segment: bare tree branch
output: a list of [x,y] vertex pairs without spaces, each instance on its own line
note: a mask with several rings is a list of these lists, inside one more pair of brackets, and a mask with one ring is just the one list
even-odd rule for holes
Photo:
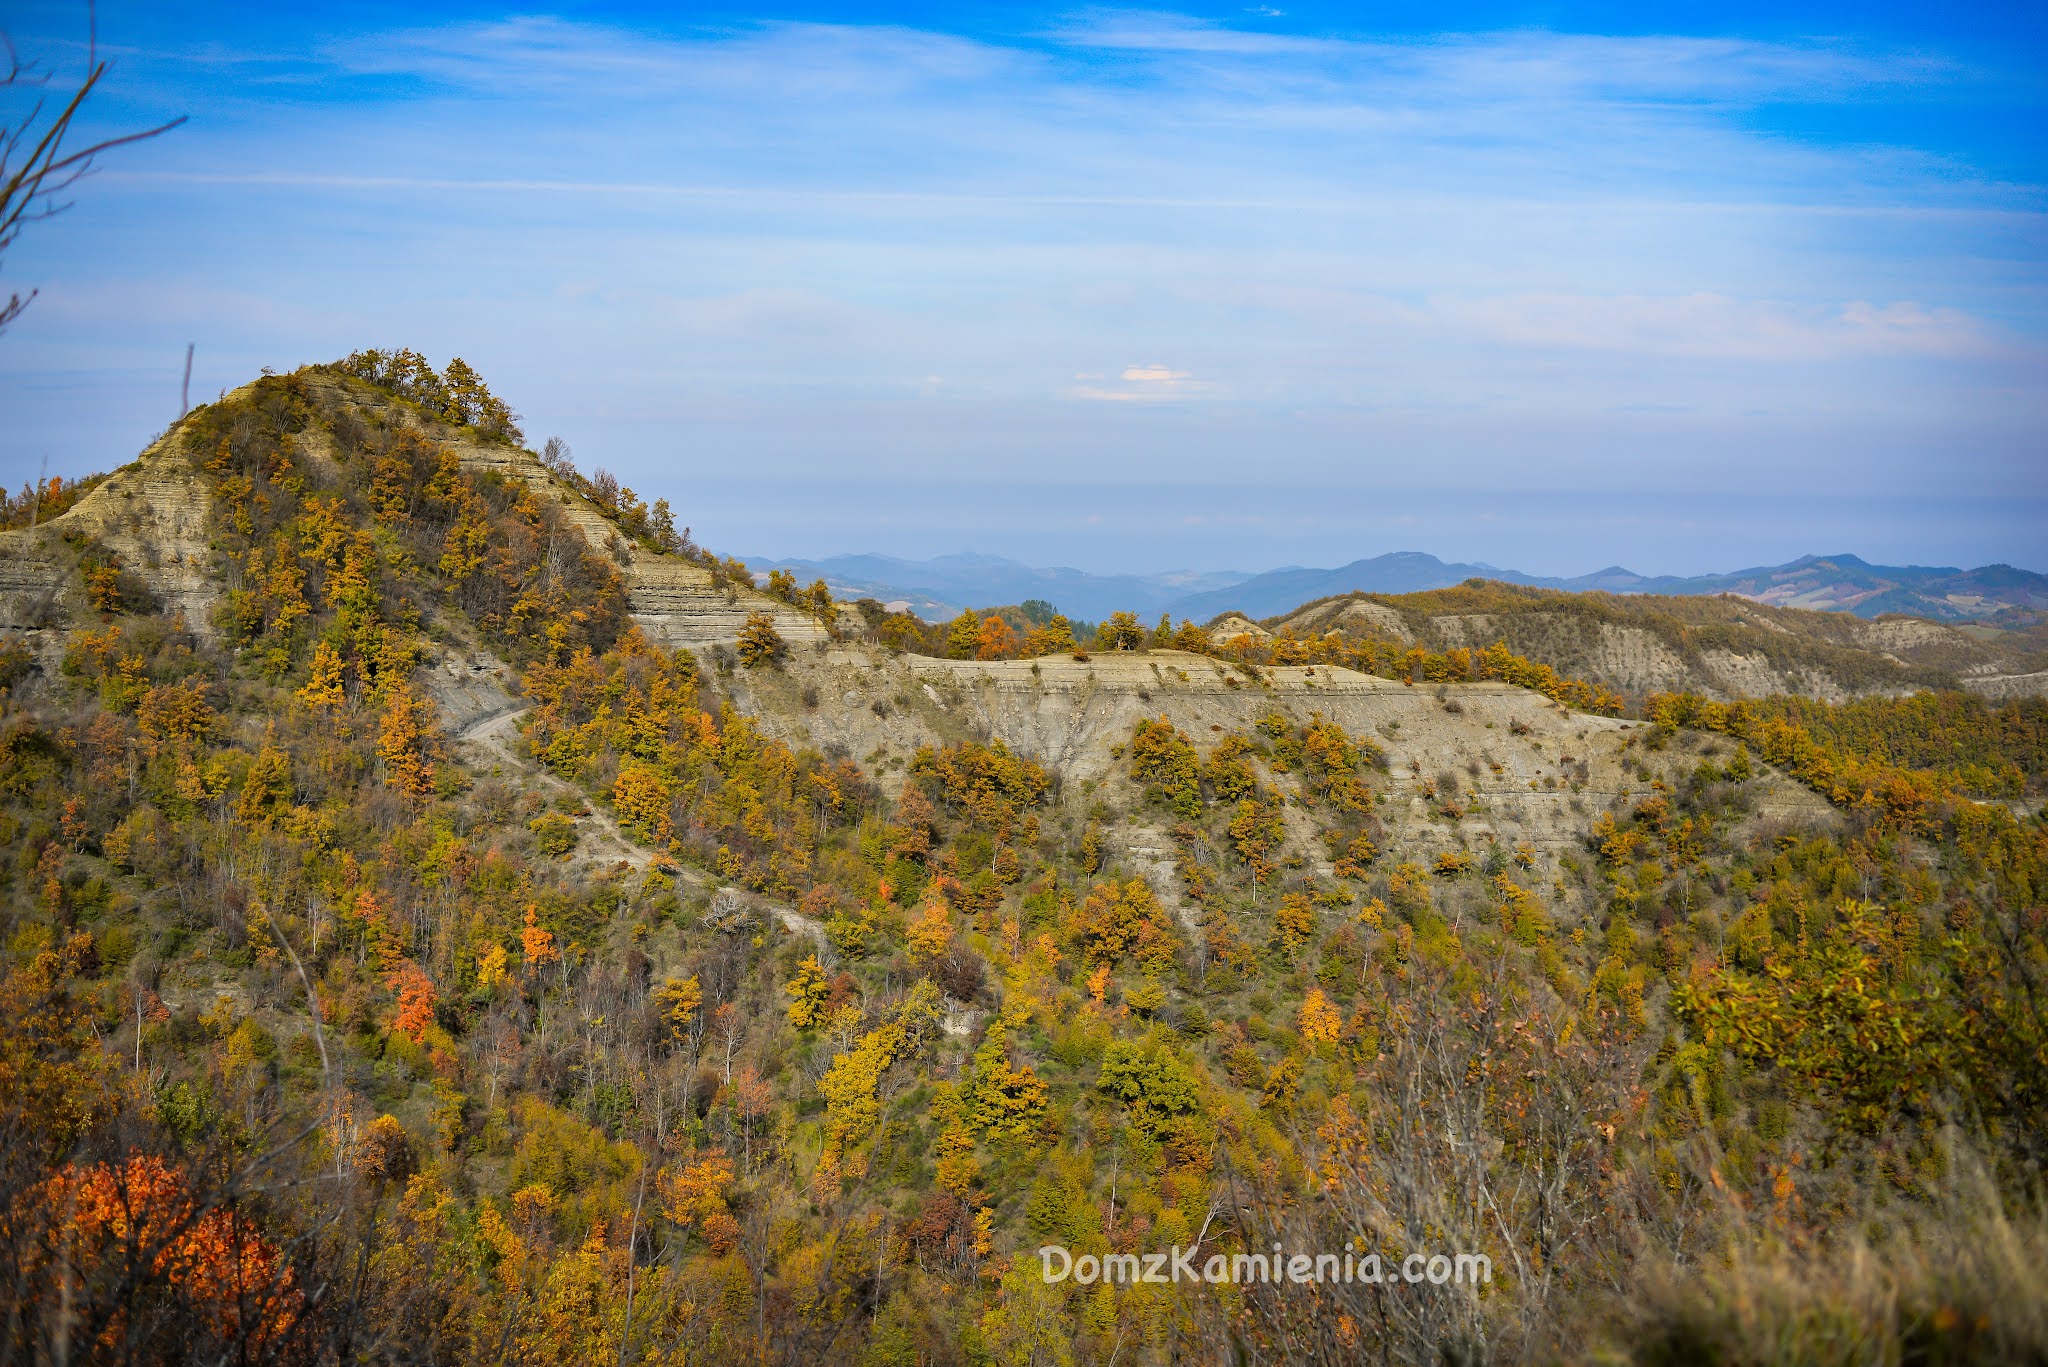
[[[97,56],[96,35],[88,50],[88,74],[55,115],[44,120],[49,101],[39,98],[19,120],[0,128],[0,254],[10,247],[27,223],[52,217],[72,206],[63,195],[93,169],[94,158],[111,149],[155,137],[187,121],[185,115],[146,130],[101,140],[87,147],[67,151],[65,144],[76,116],[111,65]],[[21,58],[10,39],[0,32],[0,46],[4,46],[4,71],[0,71],[0,90],[47,85],[52,78]],[[0,307],[0,333],[17,318],[38,293],[32,288],[26,297],[15,292]]]

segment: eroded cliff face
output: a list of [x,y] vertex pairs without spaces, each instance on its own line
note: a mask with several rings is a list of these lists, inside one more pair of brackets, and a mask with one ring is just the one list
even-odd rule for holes
[[[1316,713],[1382,746],[1389,770],[1373,784],[1389,796],[1378,812],[1395,858],[1423,859],[1443,851],[1530,842],[1549,863],[1584,844],[1585,833],[1602,812],[1625,810],[1708,756],[1728,757],[1729,742],[1692,734],[1655,756],[1636,744],[1649,733],[1645,724],[1568,711],[1539,694],[1495,682],[1416,687],[1329,666],[1240,669],[1203,656],[1171,651],[1099,654],[1084,662],[1061,656],[1032,661],[965,662],[886,654],[854,645],[794,650],[785,669],[712,671],[712,683],[783,740],[856,759],[889,789],[899,789],[910,759],[919,745],[994,739],[1052,769],[1061,777],[1060,804],[1073,816],[1099,803],[1126,815],[1116,839],[1130,848],[1157,848],[1166,837],[1143,813],[1123,755],[1139,719],[1165,717],[1205,751],[1226,732],[1249,732],[1261,717],[1276,712],[1298,724]],[[1789,779],[1765,771],[1756,784],[1749,822],[1831,823],[1836,819],[1823,799]],[[1461,818],[1447,819],[1422,795],[1423,782],[1448,775],[1463,797]]]
[[[1636,697],[1653,692],[1691,692],[1722,700],[1792,693],[1838,703],[1857,696],[1901,696],[1929,686],[1959,686],[1995,699],[2048,693],[2038,649],[2027,634],[1901,618],[1867,620],[1849,615],[1692,599],[1606,597],[1594,611],[1564,595],[1565,609],[1533,598],[1507,611],[1445,611],[1437,593],[1393,598],[1400,608],[1355,596],[1323,600],[1261,626],[1232,613],[1211,625],[1219,640],[1241,632],[1262,641],[1283,630],[1303,639],[1333,631],[1369,633],[1434,650],[1479,649],[1503,640],[1516,653],[1544,661],[1569,677],[1587,679]],[[1675,601],[1699,620],[1674,620],[1666,609]]]
[[1960,680],[1965,688],[1993,702],[2000,702],[2029,697],[2048,697],[2048,671],[2034,671],[2022,673],[2004,674],[1988,672],[1971,673]]
[[66,601],[67,590],[77,591],[77,555],[63,543],[59,534],[45,527],[32,531],[24,529],[0,532],[0,629],[29,633],[70,621],[73,605]]
[[78,570],[83,549],[94,544],[118,556],[123,569],[140,582],[159,611],[170,617],[183,613],[193,625],[203,627],[218,590],[211,580],[208,541],[209,502],[202,484],[168,433],[130,464],[119,469],[67,511],[32,528],[0,532],[0,628],[27,631],[91,620]]

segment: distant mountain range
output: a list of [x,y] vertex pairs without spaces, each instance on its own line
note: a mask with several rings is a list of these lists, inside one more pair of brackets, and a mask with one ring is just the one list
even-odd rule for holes
[[995,556],[964,552],[923,561],[908,561],[880,555],[841,555],[818,560],[748,560],[749,567],[758,573],[785,568],[806,582],[823,577],[837,598],[871,597],[886,603],[901,602],[927,621],[955,617],[963,608],[997,606],[1037,599],[1048,601],[1071,618],[1098,621],[1121,609],[1150,617],[1193,595],[1223,590],[1254,577],[1246,572],[1172,572],[1150,575],[1097,575],[1065,567],[1039,568]]
[[1808,556],[1780,565],[1698,577],[1644,576],[1617,566],[1570,578],[1534,576],[1481,563],[1446,562],[1420,552],[1394,552],[1331,569],[1287,567],[1260,574],[1179,572],[1150,575],[1095,575],[1069,568],[1036,568],[996,556],[963,554],[916,562],[871,555],[834,557],[817,561],[769,560],[754,563],[755,569],[787,568],[803,579],[824,577],[837,596],[906,603],[916,614],[935,621],[963,610],[1044,598],[1072,617],[1097,621],[1116,610],[1132,610],[1147,618],[1162,612],[1202,622],[1233,610],[1255,619],[1285,614],[1315,599],[1352,592],[1405,593],[1448,587],[1474,577],[1569,591],[1686,595],[1728,593],[1777,606],[1848,612],[1867,619],[1892,612],[1950,622],[1986,619],[2009,608],[2048,609],[2048,576],[2000,564],[1979,568],[1874,566],[1853,555]]
[[1335,570],[1282,569],[1249,578],[1222,590],[1192,594],[1171,605],[1174,613],[1202,621],[1231,609],[1255,618],[1279,615],[1315,599],[1351,592],[1405,593],[1445,587],[1476,577],[1560,590],[1684,596],[1729,593],[1775,606],[1847,612],[1866,618],[1895,613],[1948,621],[1982,620],[2008,608],[2048,608],[2048,576],[2000,564],[1976,569],[1875,566],[1852,555],[1806,556],[1783,565],[1699,577],[1643,576],[1617,566],[1570,578],[1532,576],[1483,564],[1446,563],[1422,553],[1400,552],[1358,561]]

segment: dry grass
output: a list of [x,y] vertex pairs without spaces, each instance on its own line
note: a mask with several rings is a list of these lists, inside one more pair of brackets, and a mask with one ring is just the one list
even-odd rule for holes
[[2016,1214],[2003,1207],[1979,1165],[1963,1162],[1961,1189],[1948,1201],[1817,1243],[1793,1245],[1751,1225],[1738,1231],[1715,1259],[1692,1267],[1645,1270],[1630,1304],[1618,1314],[1597,1359],[1646,1367],[1704,1367],[1721,1364],[1911,1367],[1918,1364],[2048,1363],[2048,1216],[2037,1205]]

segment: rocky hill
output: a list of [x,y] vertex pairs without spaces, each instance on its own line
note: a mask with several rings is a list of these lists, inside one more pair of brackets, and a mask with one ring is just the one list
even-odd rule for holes
[[[1471,785],[1502,800],[1488,818],[1449,829],[1394,820],[1396,848],[1422,858],[1443,843],[1530,839],[1545,847],[1568,845],[1590,812],[1620,808],[1646,791],[1618,765],[1631,725],[1602,717],[1541,720],[1558,710],[1539,697],[1493,684],[1454,684],[1442,697],[1341,668],[1245,669],[1184,652],[1109,653],[1090,660],[965,661],[900,654],[826,628],[817,617],[689,560],[629,539],[613,518],[532,452],[442,420],[359,378],[315,367],[290,377],[293,400],[305,407],[282,436],[287,455],[331,479],[366,432],[411,429],[453,455],[465,472],[535,490],[591,550],[619,570],[629,618],[656,644],[698,652],[711,667],[705,681],[781,740],[860,760],[892,792],[920,747],[994,739],[1088,789],[1116,781],[1114,754],[1140,717],[1165,717],[1194,734],[1242,730],[1273,712],[1299,723],[1319,715],[1386,741],[1395,764],[1420,772],[1463,771],[1484,754],[1489,766]],[[0,631],[15,631],[52,667],[74,633],[118,616],[93,605],[93,567],[118,573],[128,608],[178,619],[203,639],[217,635],[217,613],[231,586],[212,547],[218,506],[191,433],[220,412],[198,409],[64,513],[32,531],[0,531]],[[422,676],[452,733],[522,712],[515,666],[494,653],[463,614],[430,604],[424,624],[430,643]],[[732,650],[752,613],[767,614],[788,650],[779,668],[766,673],[734,668]],[[1529,633],[1508,620],[1468,614],[1422,628],[1448,645],[1474,644],[1497,625],[1519,645]],[[241,387],[218,403],[239,429],[256,426],[279,380]],[[1826,807],[1796,786],[1767,780],[1759,811],[1822,814]],[[1319,630],[1360,620],[1360,606],[1317,604],[1279,625]],[[1563,791],[1532,792],[1570,750],[1585,771]],[[1651,666],[1618,673],[1638,685],[1687,676]],[[1658,649],[1637,634],[1618,634],[1620,659]],[[1535,727],[1524,741],[1490,733],[1516,719]],[[1445,711],[1446,701],[1473,703],[1468,712]],[[1539,659],[1555,641],[1532,639]]]
[[[0,531],[0,630],[36,632],[97,621],[83,572],[113,557],[139,607],[183,619],[194,632],[212,635],[215,609],[227,587],[210,547],[214,499],[201,466],[205,455],[189,450],[188,432],[213,410],[204,407],[175,425],[132,463],[119,468],[70,509],[33,530]],[[813,642],[827,638],[817,619],[689,561],[628,540],[595,504],[544,466],[535,453],[448,423],[358,378],[315,368],[293,376],[295,396],[312,410],[284,440],[289,455],[330,478],[359,432],[408,425],[455,455],[464,471],[518,482],[540,493],[592,549],[615,564],[623,577],[631,615],[652,637],[672,646],[698,648],[735,643],[750,613],[766,612],[789,642]],[[259,407],[261,381],[228,394],[216,407],[247,414]]]
[[1478,581],[1465,585],[1414,594],[1350,594],[1325,598],[1256,624],[1235,613],[1210,623],[1212,637],[1295,635],[1303,638],[1335,631],[1381,636],[1438,649],[1485,646],[1497,640],[1570,676],[1598,681],[1634,697],[1658,691],[1691,691],[1723,699],[1790,693],[1832,700],[1960,687],[1991,699],[2048,695],[2048,625],[2023,615],[2008,617],[2006,626],[1961,626],[1906,617],[1860,618],[1849,614],[1774,607],[1737,598],[1573,593]]

